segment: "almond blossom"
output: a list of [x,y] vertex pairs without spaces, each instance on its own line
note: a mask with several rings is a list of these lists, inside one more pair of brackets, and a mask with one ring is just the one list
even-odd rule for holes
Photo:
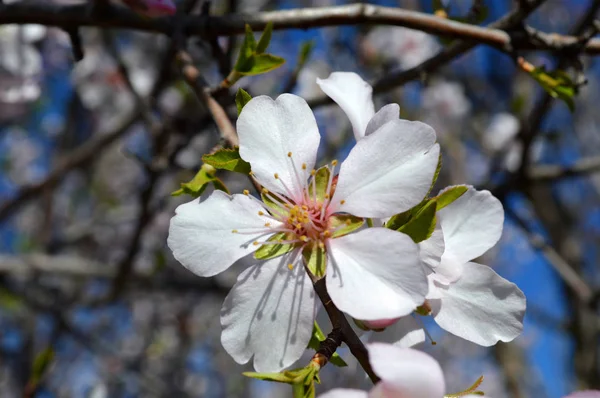
[[[320,398],[443,398],[446,390],[444,375],[438,362],[431,356],[423,352],[408,348],[402,348],[381,343],[372,343],[367,345],[369,360],[374,372],[381,380],[368,392],[352,389],[335,389],[321,395]],[[479,397],[479,395],[467,393],[475,391],[467,391],[466,395],[459,395],[466,398]]]
[[315,302],[311,277],[325,277],[327,289],[335,305],[341,310],[356,318],[367,319],[394,318],[406,315],[423,302],[428,288],[424,270],[419,265],[419,248],[407,235],[381,227],[360,229],[363,217],[384,218],[409,209],[420,203],[429,190],[438,161],[439,149],[433,129],[423,123],[394,119],[381,124],[375,115],[366,124],[378,127],[359,141],[339,168],[336,161],[318,170],[314,170],[320,137],[315,118],[306,101],[296,95],[284,94],[274,100],[265,96],[256,97],[246,104],[237,121],[240,156],[251,164],[251,176],[262,186],[261,201],[246,192],[232,196],[216,190],[204,201],[195,200],[178,207],[170,226],[168,243],[176,259],[195,274],[208,277],[220,273],[242,258],[253,263],[241,275],[224,302],[221,316],[223,346],[238,363],[247,363],[253,355],[256,371],[278,371],[292,364],[301,356],[310,338],[315,314]]

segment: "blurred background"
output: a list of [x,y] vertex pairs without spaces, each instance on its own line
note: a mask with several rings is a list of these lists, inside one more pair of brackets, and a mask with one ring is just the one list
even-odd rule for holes
[[[59,29],[37,25],[1,25],[0,30],[0,397],[53,397],[290,397],[290,387],[245,378],[240,374],[251,367],[237,365],[221,348],[219,314],[222,300],[235,281],[239,268],[210,279],[193,276],[175,261],[166,245],[169,221],[177,205],[191,198],[170,195],[199,171],[201,156],[223,142],[209,113],[182,79],[169,56],[171,42],[166,36],[133,31],[85,28],[80,31],[86,58],[75,64],[68,34]],[[466,183],[490,190],[502,200],[506,210],[503,239],[482,261],[525,291],[528,301],[524,333],[512,343],[485,349],[445,333],[433,324],[428,328],[438,345],[424,348],[441,361],[451,391],[461,391],[484,374],[483,390],[491,397],[558,398],[579,387],[600,387],[599,313],[600,171],[600,64],[592,57],[581,57],[587,84],[580,88],[573,113],[562,101],[554,100],[506,54],[485,46],[478,46],[452,62],[401,86],[387,86],[375,96],[376,109],[387,103],[400,103],[403,118],[425,121],[436,129],[443,153],[443,168],[438,187]],[[269,52],[287,59],[283,67],[261,76],[243,78],[237,85],[254,95],[293,92],[312,101],[322,135],[321,162],[344,158],[354,143],[350,125],[342,110],[317,100],[323,96],[315,81],[334,71],[354,71],[372,82],[417,66],[450,44],[449,40],[398,27],[345,26],[274,32]],[[543,32],[576,33],[579,22],[593,17],[600,4],[596,0],[547,0],[526,21]],[[218,86],[241,40],[236,36],[211,42],[195,38],[187,39],[188,51],[210,87]],[[230,0],[212,2],[212,14],[240,13],[346,4],[336,0]],[[507,0],[475,0],[475,14],[472,0],[442,1],[451,16],[462,16],[475,23],[489,23],[508,13],[516,4]],[[351,365],[343,370],[327,366],[322,373],[323,387],[362,385],[363,381],[345,349],[339,352]],[[547,52],[527,52],[527,60],[535,66],[566,67],[566,58]],[[370,1],[374,3],[433,13],[435,2],[428,0]],[[221,177],[233,193],[246,188],[248,180],[224,173]],[[237,114],[230,100],[227,108],[233,120]],[[76,1],[46,0],[50,3],[71,4]],[[215,45],[222,49],[221,57],[215,56]],[[200,13],[200,2],[190,12]]]

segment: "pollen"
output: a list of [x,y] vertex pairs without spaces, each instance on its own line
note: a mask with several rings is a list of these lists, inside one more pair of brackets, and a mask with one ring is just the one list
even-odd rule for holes
[[297,229],[301,229],[302,228],[302,224],[299,223],[295,225],[296,230]]
[[303,205],[301,206],[303,210],[308,211],[308,206],[307,205]]
[[346,203],[346,201],[345,200],[341,200],[340,203],[342,205]]
[[261,216],[265,215],[265,213],[261,211],[258,211],[258,215]]
[[274,177],[275,179],[279,179],[279,177],[278,173],[274,173]]
[[293,270],[294,266],[292,263],[289,263],[287,266],[290,271]]
[[237,229],[233,229],[232,232],[233,233],[238,233],[238,230]]
[[249,195],[249,190],[243,190],[243,194],[245,195]]
[[303,235],[299,237],[300,240],[304,242],[308,242],[308,237],[304,235]]
[[307,167],[306,163],[303,163],[302,165],[302,169],[305,170],[307,169]]
[[258,246],[260,243],[258,241],[254,241],[253,244],[254,246]]
[[292,156],[292,152],[288,152],[287,155],[287,156],[291,158]]
[[271,223],[269,222],[267,222],[263,225],[266,227],[270,227],[271,225]]

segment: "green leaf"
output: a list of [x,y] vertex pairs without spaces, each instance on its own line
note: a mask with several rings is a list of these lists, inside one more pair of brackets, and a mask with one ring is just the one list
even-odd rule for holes
[[465,185],[456,185],[458,186],[453,186],[445,188],[439,195],[432,199],[437,202],[437,209],[438,211],[442,209],[452,203],[463,195],[469,188]]
[[[257,259],[261,260],[265,260],[277,257],[289,252],[293,249],[294,245],[292,244],[268,244],[266,245],[262,245],[259,249],[255,251],[254,256]],[[272,235],[267,241],[272,242],[280,241],[289,239],[287,233],[283,232]]]
[[574,110],[574,97],[577,92],[577,87],[576,85],[568,74],[561,70],[549,71],[546,70],[545,66],[533,68],[530,74],[553,98],[561,99],[567,105],[572,113]]
[[312,52],[315,46],[315,41],[313,40],[308,40],[310,41],[305,41],[302,45],[300,49],[298,58],[297,69],[299,69],[303,68],[305,64],[308,60],[312,54]]
[[293,374],[285,374],[291,372],[279,373],[269,373],[247,372],[243,372],[242,374],[247,377],[254,378],[260,380],[270,381],[284,383],[292,384],[295,378]]
[[272,22],[268,22],[260,38],[255,50],[256,54],[261,54],[265,52],[270,42],[272,36],[273,24]]
[[325,274],[326,264],[326,258],[325,249],[320,247],[317,243],[307,244],[302,253],[303,258],[306,265],[309,270],[314,276],[318,278],[322,278]]
[[30,379],[29,382],[30,384],[37,385],[40,381],[44,375],[50,365],[54,359],[55,353],[53,347],[47,347],[38,354],[33,361]]
[[314,191],[316,190],[316,196],[317,201],[322,202],[324,201],[327,188],[329,181],[330,175],[330,171],[328,167],[325,166],[318,169],[313,176],[314,184],[311,182],[308,188],[309,194],[311,198],[315,197]]
[[251,170],[250,164],[241,158],[239,152],[239,148],[230,149],[226,148],[222,148],[211,154],[207,154],[202,157],[203,162],[214,167],[214,168],[237,172],[244,174],[249,174]]
[[344,215],[334,215],[329,218],[329,227],[333,227],[335,231],[332,235],[332,239],[338,237],[351,233],[364,225],[365,219],[351,215],[342,214]]
[[[326,340],[326,335],[322,331],[317,322],[318,321],[314,321],[313,330],[312,335],[307,347],[317,351],[319,350],[321,342]],[[348,366],[346,362],[341,358],[337,352],[332,355],[329,362],[336,366],[340,367],[344,367]]]
[[416,244],[430,238],[436,226],[436,212],[437,204],[435,200],[431,200],[407,223],[398,229],[399,232],[403,232],[411,237]]
[[236,103],[238,116],[240,115],[243,108],[252,98],[249,93],[247,93],[244,89],[240,88],[239,88],[237,92],[235,97],[235,101]]
[[233,69],[238,72],[247,69],[249,63],[252,58],[256,48],[256,43],[253,32],[247,23],[245,26],[245,35],[244,40],[240,49],[236,63]]
[[178,196],[186,194],[196,198],[200,196],[205,190],[209,183],[213,183],[216,189],[222,190],[228,193],[229,192],[225,185],[214,175],[216,171],[214,167],[204,163],[201,168],[191,181],[180,184],[181,188],[178,190],[171,193],[172,196]]
[[244,76],[249,76],[261,74],[271,71],[279,67],[285,63],[285,59],[271,54],[262,53],[264,54],[255,54],[249,61],[248,65],[242,69],[238,70],[239,73]]

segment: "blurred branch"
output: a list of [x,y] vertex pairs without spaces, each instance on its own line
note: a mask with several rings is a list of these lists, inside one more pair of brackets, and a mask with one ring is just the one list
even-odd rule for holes
[[530,168],[527,177],[530,180],[541,181],[545,181],[571,177],[575,177],[584,175],[593,174],[600,171],[600,156],[585,158],[579,160],[571,166],[553,165],[537,165]]

